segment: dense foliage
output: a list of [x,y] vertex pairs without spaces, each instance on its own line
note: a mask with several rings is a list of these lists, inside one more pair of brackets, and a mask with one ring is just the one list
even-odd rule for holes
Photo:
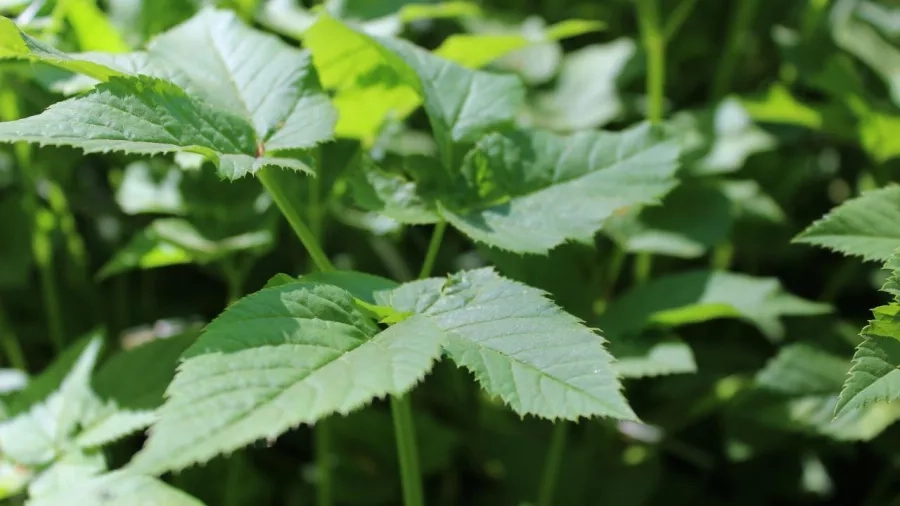
[[305,6],[293,0],[0,0],[0,105],[0,501],[30,506],[571,505],[900,505],[900,187],[895,184],[900,145],[900,5],[872,0],[605,0],[443,2],[343,0]]

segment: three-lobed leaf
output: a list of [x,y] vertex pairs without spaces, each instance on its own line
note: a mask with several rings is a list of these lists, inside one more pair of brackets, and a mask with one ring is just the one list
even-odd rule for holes
[[234,180],[268,165],[307,171],[307,163],[281,153],[310,148],[331,137],[336,115],[320,84],[308,52],[290,47],[273,36],[260,33],[245,25],[230,11],[204,9],[194,17],[153,40],[143,52],[124,54],[90,53],[73,57],[43,49],[19,56],[43,61],[105,81],[87,94],[57,104],[37,116],[0,124],[0,142],[22,141],[79,147],[87,152],[112,151],[147,154],[184,152],[198,153],[215,161],[221,174]]

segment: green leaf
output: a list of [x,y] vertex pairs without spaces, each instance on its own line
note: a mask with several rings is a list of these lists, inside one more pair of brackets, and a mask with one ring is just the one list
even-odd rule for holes
[[441,153],[441,158],[446,168],[455,168],[454,144],[474,142],[483,132],[511,123],[524,98],[524,88],[517,77],[470,70],[436,56],[410,43],[397,39],[367,35],[323,13],[315,24],[304,35],[304,42],[312,52],[324,86],[336,90],[335,104],[341,113],[336,133],[348,137],[371,138],[391,112],[403,118],[423,103]]
[[900,304],[895,303],[888,306],[883,306],[872,310],[875,318],[861,333],[863,338],[854,355],[852,367],[841,392],[839,401],[835,407],[835,416],[839,417],[876,403],[900,400]]
[[563,131],[572,131],[603,126],[621,115],[624,111],[624,105],[618,90],[619,82],[627,65],[631,62],[637,53],[637,44],[630,38],[621,38],[608,43],[591,45],[568,54],[563,62],[553,90],[539,93],[527,111],[526,121],[537,127]]
[[677,166],[678,151],[673,145],[661,139],[656,131],[645,124],[620,133],[584,132],[563,136],[541,131],[491,134],[482,139],[466,157],[462,168],[465,188],[438,201],[441,213],[447,221],[473,239],[498,248],[523,253],[543,253],[568,240],[588,242],[614,212],[631,207],[657,203],[676,184],[673,175]]
[[609,346],[611,352],[616,359],[612,366],[619,376],[623,378],[639,378],[696,372],[697,368],[692,350],[688,344],[676,338],[654,339],[642,337],[612,341]]
[[543,29],[539,35],[533,36],[523,33],[506,33],[455,34],[448,37],[434,51],[435,55],[469,68],[480,68],[500,58],[530,46],[577,36],[603,29],[605,24],[597,21],[579,20],[572,19],[564,21]]
[[64,15],[71,25],[76,36],[81,50],[86,51],[106,51],[115,53],[128,51],[130,49],[120,34],[94,0],[67,0],[59,5],[60,14]]
[[855,11],[860,2],[850,1],[839,1],[831,12],[832,34],[836,44],[846,51],[852,54],[864,62],[882,78],[889,89],[895,104],[900,105],[900,51],[880,35],[875,28],[856,18]]
[[348,271],[334,271],[324,272],[320,271],[301,276],[300,281],[315,283],[319,283],[336,286],[348,292],[355,298],[371,304],[385,305],[389,304],[390,292],[398,287],[399,283],[383,277],[362,272]]
[[273,234],[267,230],[260,230],[220,239],[215,239],[208,237],[186,220],[175,218],[161,218],[154,221],[146,228],[137,233],[125,247],[120,250],[103,266],[98,274],[98,279],[103,279],[133,269],[148,269],[194,262],[208,263],[241,251],[251,251],[264,249],[272,244],[274,239]]
[[432,278],[403,284],[391,295],[391,306],[400,311],[408,311],[424,316],[449,335],[444,347],[449,357],[472,372],[488,395],[499,397],[519,415],[535,415],[543,418],[573,420],[583,417],[601,416],[632,420],[636,418],[621,392],[621,387],[611,364],[612,358],[604,348],[605,340],[573,316],[563,311],[544,296],[544,292],[499,276],[490,268],[461,272],[446,278]]
[[143,505],[188,506],[204,506],[200,501],[154,478],[126,471],[116,471],[88,479],[75,481],[65,488],[52,493],[32,498],[26,506],[63,506],[86,505],[123,506]]
[[351,171],[348,178],[355,203],[363,208],[386,216],[405,224],[429,224],[441,221],[441,217],[437,210],[434,200],[434,195],[422,190],[422,185],[411,179],[406,173],[427,177],[428,171],[440,171],[440,163],[430,158],[421,156],[412,156],[403,158],[403,172],[385,170],[375,165],[370,159],[366,158]]
[[[196,339],[196,332],[188,332],[163,338],[157,338],[131,349],[121,351],[105,362],[98,370],[93,383],[95,390],[100,397],[113,401],[120,407],[135,410],[152,410],[162,405],[166,388],[174,376],[180,356]],[[123,378],[139,378],[140,381],[123,381]]]
[[43,402],[32,406],[30,410],[0,424],[0,443],[6,457],[24,465],[43,465],[50,462],[65,450],[70,438],[86,414],[93,408],[95,399],[90,387],[90,376],[102,344],[101,340],[95,336],[89,343],[71,369],[57,391],[52,394]]
[[40,115],[0,125],[0,141],[23,141],[79,147],[87,152],[114,151],[147,154],[183,152],[199,153],[213,159],[222,175],[234,180],[267,165],[308,171],[306,164],[295,158],[278,156],[279,152],[308,149],[331,137],[336,117],[333,109],[320,86],[309,53],[292,48],[275,37],[255,31],[241,22],[233,12],[204,9],[192,19],[153,40],[144,52],[116,55],[94,53],[80,56],[102,63],[128,77],[110,78],[87,95],[56,104]]
[[651,326],[672,327],[696,323],[719,318],[739,318],[754,325],[769,338],[776,339],[783,337],[784,329],[778,318],[785,316],[800,315],[819,315],[830,311],[830,305],[808,301],[783,291],[779,281],[773,278],[757,278],[741,274],[716,271],[694,270],[657,278],[632,289],[608,305],[605,312],[598,321],[598,325],[607,335],[615,337],[636,334]]
[[184,360],[167,392],[168,401],[159,409],[159,421],[151,428],[149,441],[130,466],[148,474],[176,470],[235,449],[261,438],[273,438],[302,423],[312,423],[332,413],[347,413],[386,394],[402,395],[420,381],[439,357],[445,333],[427,319],[413,316],[379,333],[377,327],[358,310],[350,293],[337,287],[314,283],[297,282],[263,289],[236,302],[207,327],[198,340],[183,355]]
[[789,395],[832,394],[839,391],[849,368],[848,361],[817,348],[801,343],[784,346],[779,352],[756,376],[757,383],[770,390]]
[[90,344],[98,339],[102,339],[102,335],[97,332],[92,332],[80,338],[66,348],[57,356],[53,362],[38,375],[31,378],[26,388],[14,394],[7,407],[8,415],[15,415],[27,411],[30,407],[46,398],[59,388],[61,384]]
[[73,72],[83,74],[102,81],[123,74],[118,70],[107,66],[101,63],[76,59],[40,41],[29,36],[20,30],[13,21],[0,15],[0,61],[8,59],[22,60],[49,64]]
[[822,218],[811,225],[795,238],[794,242],[814,245],[827,248],[847,255],[858,256],[867,261],[887,261],[900,245],[900,229],[894,225],[900,221],[900,186],[890,185],[884,188],[866,192],[858,197],[845,201]]
[[732,204],[721,189],[715,185],[702,183],[689,183],[680,185],[667,195],[660,206],[637,208],[623,215],[616,215],[610,218],[604,228],[605,232],[627,252],[643,252],[687,258],[696,258],[729,237],[733,223]]

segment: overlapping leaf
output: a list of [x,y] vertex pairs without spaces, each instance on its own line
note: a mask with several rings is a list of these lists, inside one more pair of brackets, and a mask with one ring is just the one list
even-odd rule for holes
[[758,278],[735,273],[700,270],[695,270],[658,278],[632,289],[611,303],[597,324],[606,334],[618,336],[636,334],[651,326],[672,327],[721,318],[738,318],[750,322],[771,339],[783,338],[784,329],[778,318],[793,315],[819,315],[830,311],[829,305],[806,300],[784,291],[776,278]]
[[564,136],[542,131],[518,131],[490,134],[481,139],[462,161],[461,174],[440,181],[435,171],[408,171],[418,176],[418,181],[410,181],[407,176],[370,170],[355,182],[363,188],[358,193],[371,196],[359,202],[398,220],[410,223],[435,221],[438,215],[473,239],[501,249],[522,253],[543,253],[567,241],[589,242],[613,213],[624,209],[657,203],[675,184],[678,150],[653,128],[642,125],[620,133],[584,132]]
[[302,37],[312,52],[324,86],[336,90],[335,105],[342,114],[336,130],[339,135],[370,139],[390,113],[402,118],[422,103],[427,113],[446,168],[455,167],[454,144],[464,142],[471,143],[482,133],[500,125],[510,123],[524,100],[524,88],[517,77],[470,70],[436,56],[408,42],[392,38],[367,35],[323,13],[318,20]]
[[[19,44],[9,43],[8,55],[36,59],[106,81],[84,96],[58,103],[42,114],[0,125],[0,142],[24,141],[79,147],[87,152],[116,151],[147,154],[181,152],[199,153],[215,161],[221,174],[234,180],[267,165],[305,170],[307,165],[295,158],[279,156],[279,152],[307,149],[331,137],[336,116],[320,85],[308,53],[292,48],[275,37],[254,31],[228,11],[205,9],[190,20],[155,39],[145,51],[121,55],[94,53],[71,57],[39,46],[26,53],[28,39],[17,33]],[[9,30],[4,30],[3,40],[13,39]]]
[[900,220],[900,186],[892,185],[883,188],[867,192],[856,198],[846,201],[810,226],[795,238],[795,242],[810,244],[827,248],[848,255],[858,256],[868,261],[886,261],[900,245],[900,229],[896,225]]
[[423,317],[410,317],[380,333],[374,323],[361,312],[351,293],[335,286],[306,282],[297,282],[268,287],[233,304],[209,326],[193,346],[185,352],[183,364],[167,392],[169,398],[159,411],[160,421],[153,426],[148,443],[130,465],[141,472],[157,473],[182,468],[263,438],[273,438],[302,423],[311,423],[332,413],[347,413],[383,395],[405,393],[428,372],[433,362],[439,357],[445,332]]
[[403,284],[391,294],[390,306],[399,311],[409,311],[425,317],[450,335],[444,346],[449,357],[472,372],[488,394],[499,397],[517,413],[524,415],[533,414],[544,418],[574,420],[582,417],[603,416],[621,419],[636,419],[620,390],[621,386],[611,365],[612,358],[604,348],[604,339],[573,316],[563,311],[545,297],[543,292],[500,276],[488,268],[459,273],[446,278],[435,278]]

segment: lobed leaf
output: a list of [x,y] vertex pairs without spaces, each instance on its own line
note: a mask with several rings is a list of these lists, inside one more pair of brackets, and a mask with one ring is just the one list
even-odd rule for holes
[[858,256],[867,261],[887,261],[900,245],[900,230],[894,225],[900,221],[900,186],[890,185],[884,188],[866,192],[860,196],[846,201],[807,228],[795,238],[794,242],[814,245],[830,249],[846,255]]
[[238,301],[207,327],[202,336],[182,355],[184,360],[167,392],[168,399],[159,411],[159,421],[152,427],[147,444],[129,466],[146,474],[176,470],[238,448],[260,438],[273,438],[302,423],[311,423],[332,413],[347,413],[386,394],[401,395],[424,377],[440,354],[445,333],[423,317],[411,317],[379,333],[377,327],[358,309],[350,293],[340,288],[317,283],[297,282],[266,288]]
[[40,115],[0,125],[0,142],[24,141],[77,147],[89,152],[117,151],[144,154],[184,152],[201,154],[214,160],[221,174],[234,180],[268,165],[306,171],[308,166],[296,158],[278,156],[278,152],[307,149],[330,138],[337,117],[320,85],[308,53],[291,47],[274,36],[259,33],[241,22],[233,12],[205,8],[194,17],[153,40],[145,51],[126,54],[87,53],[75,58],[65,55],[45,61],[72,70],[69,60],[110,69],[109,75],[83,71],[89,76],[109,81],[86,95],[57,104]]
[[612,357],[604,348],[604,339],[546,298],[544,292],[499,276],[490,268],[455,273],[447,279],[434,278],[403,284],[391,294],[390,306],[399,311],[408,311],[426,317],[449,336],[443,347],[450,358],[470,371],[489,395],[499,397],[519,415],[535,415],[543,418],[574,420],[583,417],[601,416],[630,420],[637,419],[621,392],[621,386],[612,367]]

